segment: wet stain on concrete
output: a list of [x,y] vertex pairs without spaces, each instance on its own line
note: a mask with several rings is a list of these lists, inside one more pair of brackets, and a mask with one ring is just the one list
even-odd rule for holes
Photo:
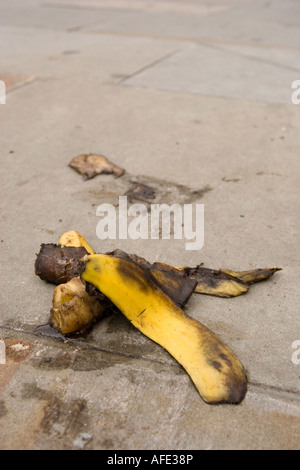
[[48,324],[40,325],[34,329],[34,333],[36,336],[40,336],[45,338],[54,339],[58,341],[65,342],[66,340],[66,336],[60,333],[59,331],[52,327],[50,323],[46,323]]
[[29,355],[34,347],[34,344],[31,343],[27,341],[15,339],[14,338],[10,338],[5,340],[6,348],[6,358],[7,360],[11,360],[14,362],[21,362],[25,360]]
[[51,432],[54,426],[54,430],[60,434],[64,434],[68,429],[70,432],[70,426],[74,430],[75,427],[75,436],[84,427],[85,423],[84,415],[87,409],[86,401],[81,399],[76,399],[66,403],[56,396],[51,396],[47,401],[44,408],[44,413],[41,425],[42,430],[47,433]]
[[203,197],[208,192],[213,189],[207,185],[205,187],[197,188],[192,188],[185,185],[163,180],[158,178],[152,178],[144,176],[140,176],[137,178],[133,178],[129,181],[131,193],[134,196],[134,190],[138,187],[143,188],[147,196],[144,200],[155,203],[165,203],[170,204],[177,203],[182,204],[195,202]]
[[135,201],[145,202],[148,203],[149,201],[154,200],[156,196],[155,191],[153,188],[145,184],[140,183],[136,182],[132,182],[130,189],[124,194],[128,197],[129,204]]
[[106,330],[106,334],[112,334],[118,332],[122,332],[130,334],[137,331],[135,327],[122,315],[119,313],[113,313],[113,314],[104,320],[103,322],[103,326],[105,321]]
[[5,405],[5,401],[4,400],[0,400],[0,418],[4,417],[6,415],[8,411]]
[[27,341],[21,340],[14,338],[3,338],[5,345],[5,364],[1,364],[0,369],[0,394],[4,391],[6,387],[10,382],[19,368],[21,364],[31,353],[35,345]]
[[134,176],[127,174],[118,179],[108,178],[100,183],[97,179],[97,186],[87,190],[83,188],[81,191],[77,192],[75,196],[88,201],[94,206],[104,203],[109,203],[117,207],[119,202],[119,196],[128,196],[128,204],[135,203],[142,203],[149,207],[151,203],[162,204],[164,203],[169,204],[177,203],[178,204],[186,204],[195,202],[203,198],[205,194],[213,189],[208,185],[198,188],[163,180],[159,178],[144,176]]
[[76,398],[69,400],[65,400],[61,395],[61,391],[50,390],[46,390],[39,387],[34,383],[24,383],[21,392],[21,397],[23,400],[32,399],[36,399],[43,402],[42,408],[41,419],[35,437],[36,441],[43,442],[45,438],[49,443],[49,448],[72,448],[74,440],[86,429],[89,422],[89,418],[87,400],[80,398]]
[[101,449],[103,450],[107,450],[114,449],[114,447],[115,443],[113,439],[108,438],[101,441]]
[[110,352],[100,351],[92,346],[79,348],[70,347],[70,345],[67,350],[50,350],[49,348],[42,354],[38,356],[32,357],[30,362],[32,366],[38,369],[46,370],[48,371],[70,369],[74,371],[87,371],[102,370],[111,367],[122,362],[128,362],[129,358],[116,354],[111,354]]
[[[139,204],[143,206],[139,210],[148,212],[152,211],[152,204],[159,204],[157,205],[167,204],[171,206],[174,204],[182,205],[195,203],[203,198],[205,194],[213,189],[208,185],[193,188],[186,185],[176,183],[153,177],[141,176],[136,177],[126,174],[120,178],[114,179],[107,179],[99,184],[97,179],[97,184],[94,188],[84,189],[77,191],[73,198],[79,198],[94,208],[102,204],[110,204],[116,208],[116,212],[118,215],[119,201],[119,196],[127,196],[127,210],[134,204]],[[170,234],[173,236],[174,232],[174,222],[171,220]],[[160,226],[159,237],[162,235]],[[129,223],[132,216],[128,216]],[[157,207],[157,210],[162,209]],[[133,218],[137,217],[134,214]]]

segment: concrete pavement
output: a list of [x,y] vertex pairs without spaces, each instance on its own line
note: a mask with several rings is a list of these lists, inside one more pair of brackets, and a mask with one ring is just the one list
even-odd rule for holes
[[[6,364],[0,364],[0,449],[300,449],[300,365],[294,341],[300,340],[298,301],[299,255],[299,189],[300,105],[292,104],[292,82],[299,79],[300,2],[296,0],[251,0],[200,1],[42,0],[0,0],[0,78],[7,86],[6,105],[0,105],[1,133],[1,285],[0,340],[5,342]],[[56,243],[64,230],[79,230],[98,252],[119,248],[157,262],[194,266],[202,261],[206,267],[242,270],[275,265],[284,268],[268,281],[252,287],[246,295],[232,299],[192,295],[186,311],[213,330],[234,350],[247,370],[250,385],[245,399],[239,406],[204,404],[186,373],[168,353],[133,328],[125,318],[114,315],[98,323],[86,337],[63,341],[34,335],[35,328],[48,322],[54,286],[41,281],[34,273],[34,262],[41,243]],[[205,204],[205,244],[199,252],[184,250],[184,240],[98,240],[96,207],[103,202],[114,203],[129,189],[132,180],[163,188],[167,202],[196,202]],[[85,182],[67,163],[80,153],[101,153],[127,171],[123,179],[104,174]]]

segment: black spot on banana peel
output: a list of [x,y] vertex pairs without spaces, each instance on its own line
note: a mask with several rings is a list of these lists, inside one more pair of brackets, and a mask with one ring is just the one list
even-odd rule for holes
[[195,290],[198,282],[186,276],[178,276],[178,274],[171,271],[166,271],[155,268],[151,268],[150,271],[152,276],[163,291],[180,307],[184,307]]
[[129,259],[119,258],[108,255],[89,255],[84,258],[86,266],[81,276],[84,281],[92,284],[110,300],[129,320],[137,328],[148,337],[166,349],[184,368],[191,378],[203,399],[208,403],[240,403],[244,397],[247,389],[247,381],[244,369],[239,360],[227,345],[216,335],[201,323],[190,317],[169,298],[156,283],[147,267],[140,265]]

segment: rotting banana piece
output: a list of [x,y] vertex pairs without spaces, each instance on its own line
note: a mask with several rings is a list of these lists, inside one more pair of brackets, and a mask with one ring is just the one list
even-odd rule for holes
[[[228,298],[240,295],[246,293],[249,289],[252,283],[268,279],[277,271],[281,270],[281,268],[267,268],[236,272],[231,270],[223,269],[218,270],[202,267],[201,265],[194,267],[175,267],[159,262],[151,263],[133,253],[125,256],[142,266],[149,268],[163,290],[180,306],[184,306],[193,292],[212,296]],[[79,276],[84,268],[81,258],[88,252],[93,254],[92,249],[82,236],[82,240],[75,236],[72,241],[64,233],[60,240],[65,242],[64,246],[52,244],[42,244],[35,263],[35,272],[42,279],[57,284],[68,282],[73,277]],[[108,254],[122,258],[125,254],[121,250],[116,250]],[[70,246],[72,242],[77,244],[81,246]],[[83,247],[83,241],[86,242]]]
[[87,154],[82,154],[73,158],[69,164],[69,166],[85,177],[85,179],[90,179],[100,174],[114,174],[116,178],[122,176],[125,172],[125,170],[115,165],[111,162],[103,155]]
[[62,247],[67,246],[79,247],[83,247],[86,249],[88,253],[93,254],[94,254],[94,251],[85,238],[77,231],[67,231],[61,235],[60,240],[59,238],[59,243]]
[[[42,244],[40,251],[37,255],[35,263],[35,273],[43,280],[56,284],[66,283],[74,277],[78,277],[85,268],[85,266],[82,260],[83,256],[88,253],[85,247],[64,246],[52,244]],[[183,273],[181,273],[174,268],[162,271],[154,264],[152,270],[152,265],[142,258],[132,255],[134,258],[139,260],[139,264],[146,266],[150,269],[157,282],[165,293],[179,306],[183,307],[194,292],[197,282],[191,279]],[[119,258],[125,257],[131,260],[131,256],[120,250],[116,250],[110,254]],[[91,295],[95,293],[90,291]]]
[[[63,334],[67,334],[81,332],[90,327],[103,316],[104,312],[108,310],[111,305],[109,301],[104,299],[104,296],[100,299],[90,295],[85,289],[85,285],[80,277],[73,277],[66,283],[58,285],[53,294],[53,306],[50,312],[51,317],[52,326]],[[59,245],[63,248],[67,247],[84,248],[90,254],[94,254],[94,250],[83,236],[77,231],[67,231],[60,236],[59,241]]]
[[249,287],[240,280],[218,270],[215,270],[199,266],[195,268],[186,268],[182,271],[187,274],[189,278],[196,280],[197,284],[194,291],[195,293],[211,295],[226,298],[234,297],[245,293],[248,291]]
[[68,334],[76,332],[81,332],[88,328],[101,318],[104,313],[109,307],[109,302],[100,302],[94,297],[89,295],[85,290],[85,285],[79,277],[75,277],[65,284],[61,284],[56,287],[53,294],[53,306],[50,312],[52,326],[63,334]]
[[144,334],[167,350],[184,368],[191,378],[203,399],[208,403],[240,403],[245,395],[247,387],[247,381],[244,369],[238,358],[224,342],[210,330],[199,322],[186,315],[158,286],[148,269],[128,259],[119,258],[108,255],[95,254],[97,255],[86,255],[84,259],[86,266],[81,276],[84,281],[92,284],[101,292]]
[[225,269],[223,269],[219,270],[223,273],[227,274],[235,278],[237,278],[244,283],[248,285],[257,282],[268,279],[270,277],[276,272],[281,270],[281,268],[276,267],[274,268],[259,268],[252,270],[237,272]]
[[87,250],[82,246],[78,247],[70,246],[60,247],[62,246],[54,244],[42,244],[40,251],[37,255],[35,263],[35,274],[39,276],[41,279],[58,285],[69,281],[74,277],[79,276],[84,268],[84,263],[81,261],[84,255],[88,254]]
[[195,293],[204,294],[220,297],[228,298],[237,296],[246,293],[252,283],[268,279],[270,277],[277,271],[281,270],[281,268],[270,268],[256,269],[247,271],[237,272],[225,269],[216,270],[207,268],[200,266],[194,267],[196,268],[184,267],[178,268],[181,272],[186,274],[189,278],[198,281],[194,291]]
[[[197,293],[226,298],[235,297],[245,293],[249,290],[251,284],[257,282],[270,278],[273,274],[282,269],[277,267],[273,268],[259,268],[252,270],[238,272],[225,269],[221,269],[217,270],[203,267],[201,264],[193,268],[189,267],[175,267],[164,263],[158,262],[151,264],[144,259],[136,255],[127,255],[134,261],[150,268],[153,275],[163,281],[163,272],[166,276],[172,274],[173,277],[184,276],[195,282],[194,292]],[[112,254],[116,255],[121,250],[116,250]],[[183,303],[178,305],[183,307]]]

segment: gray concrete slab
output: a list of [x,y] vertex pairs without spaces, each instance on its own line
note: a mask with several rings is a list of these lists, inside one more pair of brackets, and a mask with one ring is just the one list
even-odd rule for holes
[[[2,28],[1,58],[6,70],[11,74],[22,74],[31,71],[31,75],[43,79],[58,79],[65,78],[76,81],[80,80],[84,89],[88,86],[89,79],[96,80],[100,83],[117,83],[123,80],[153,63],[163,59],[180,48],[181,43],[174,41],[169,42],[147,38],[140,39],[127,37],[123,38],[111,35],[107,36],[102,36],[87,34],[77,34],[72,32],[58,31],[54,35],[51,29],[43,29],[38,32],[39,41],[36,40],[37,30],[33,27],[20,28],[13,26],[6,26]],[[114,59],[119,56],[118,62]],[[5,46],[9,44],[9,49]]]
[[[164,15],[158,19],[166,24],[165,39],[156,35],[139,38],[132,14],[144,15],[151,23],[153,10],[138,8],[135,1],[120,10],[120,1],[108,10],[105,1],[66,9],[66,23],[53,23],[63,8],[30,1],[31,13],[24,22],[23,4],[0,2],[7,15],[0,29],[6,39],[0,77],[11,77],[11,83],[20,84],[14,77],[23,77],[23,86],[10,87],[6,105],[0,105],[1,133],[1,286],[0,339],[6,343],[7,363],[0,365],[0,447],[4,449],[215,449],[299,449],[299,365],[292,363],[293,342],[299,339],[298,288],[299,262],[297,258],[298,237],[299,107],[285,101],[286,81],[299,78],[298,68],[293,69],[295,53],[269,25],[265,28],[265,41],[274,40],[268,60],[267,49],[238,43],[210,47],[173,39],[172,15],[176,16],[180,28],[188,33],[189,18],[183,12],[185,8],[198,8],[196,2],[174,2],[153,3],[154,14],[170,15],[170,24]],[[193,295],[187,307],[188,313],[211,328],[235,351],[247,370],[250,385],[245,400],[238,406],[209,406],[203,402],[187,375],[169,354],[134,328],[126,319],[116,314],[98,323],[87,336],[64,342],[34,335],[35,327],[48,322],[54,286],[41,281],[34,273],[34,262],[41,243],[56,243],[63,232],[72,229],[80,231],[99,252],[118,248],[141,255],[151,261],[162,261],[177,265],[195,265],[201,262],[212,268],[225,267],[240,270],[277,265],[284,269],[267,282],[253,286],[246,295],[231,300]],[[184,240],[98,240],[96,207],[103,202],[117,203],[135,179],[157,187],[169,203],[188,200],[195,189],[204,191],[192,201],[205,204],[205,244],[199,252],[185,251]],[[87,182],[67,165],[78,153],[102,153],[127,171],[121,179],[105,174]],[[222,81],[222,97],[210,91],[212,72],[227,56],[234,57],[236,78],[246,76],[253,95],[245,97],[231,75]],[[87,16],[95,10],[109,16],[115,34],[94,34],[90,31],[66,31],[71,24],[76,24],[79,10]],[[241,7],[254,16],[254,9],[246,2],[230,3],[225,11],[208,14],[202,9],[198,16],[213,17],[221,29],[220,14],[237,36],[245,31],[237,19]],[[282,1],[269,7],[270,18],[285,30],[287,20],[295,21]],[[193,90],[194,70],[200,70],[200,55],[205,49],[206,67],[202,89]],[[269,77],[275,72],[270,91],[263,77],[265,94],[257,97],[258,81],[264,70]],[[127,15],[126,36],[116,15]],[[31,18],[44,18],[38,26]],[[53,12],[41,17],[40,9]]]
[[[151,449],[155,450],[242,449],[293,449],[298,447],[299,413],[299,401],[292,394],[284,396],[273,390],[262,390],[256,386],[251,386],[244,402],[239,406],[209,406],[202,403],[196,391],[190,384],[188,378],[178,366],[124,357],[84,348],[77,344],[58,345],[50,342],[39,342],[34,338],[22,334],[20,339],[11,339],[10,348],[22,341],[23,347],[29,344],[34,347],[20,367],[16,367],[12,360],[5,367],[12,369],[10,380],[1,397],[1,420],[6,432],[1,434],[1,448],[15,448],[17,443],[22,449],[78,449],[80,445],[87,449]],[[14,361],[20,360],[14,352]]]
[[293,91],[291,85],[300,72],[300,66],[298,61],[299,49],[284,50],[275,48],[265,49],[241,46],[231,46],[211,44],[199,45],[192,44],[173,54],[165,60],[135,76],[125,81],[125,85],[168,90],[177,92],[216,96],[247,100],[251,100],[278,103],[291,104],[291,96]]
[[[103,9],[101,20],[83,28],[93,32],[102,33],[112,31],[119,34],[144,35],[191,40],[193,41],[234,42],[241,44],[255,44],[263,46],[299,47],[296,38],[298,34],[299,24],[299,2],[295,0],[288,0],[284,2],[264,2],[260,0],[248,1],[230,0],[223,2],[185,2],[179,10],[177,1],[173,7],[173,2],[163,2],[161,7],[159,1],[149,3],[151,8],[138,7],[135,1],[135,8],[131,10],[120,8],[120,2],[116,8]],[[64,5],[71,7],[73,1]]]
[[[54,31],[71,29],[89,25],[95,21],[95,11],[91,10],[73,9],[71,12],[65,9],[58,8],[54,9],[50,6],[48,7],[38,0],[31,0],[21,3],[17,0],[13,0],[10,2],[6,2],[2,0],[0,4],[1,8],[1,17],[0,22],[2,26],[31,27],[39,29],[49,28]],[[99,21],[101,17],[101,14],[99,14]]]

